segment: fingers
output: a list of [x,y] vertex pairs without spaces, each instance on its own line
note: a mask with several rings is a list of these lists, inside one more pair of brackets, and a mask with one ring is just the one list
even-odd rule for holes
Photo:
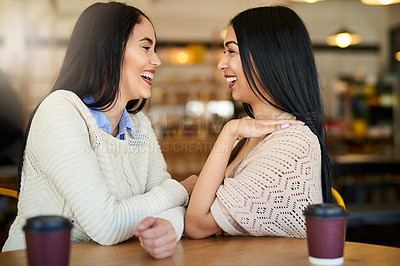
[[275,122],[263,123],[264,127],[264,130],[269,133],[290,127],[292,125],[304,125],[304,123],[300,121],[296,121],[292,120],[292,121],[279,120]]
[[266,125],[286,124],[292,125],[293,124],[304,125],[305,123],[301,121],[292,119],[283,119],[281,120],[254,120],[258,123],[260,123]]
[[289,120],[256,120],[256,122],[259,126],[260,124],[264,126],[262,129],[265,131],[265,130],[270,133],[271,132],[287,128],[291,125],[304,125],[305,123],[301,121],[291,119]]
[[136,230],[135,235],[139,237],[140,242],[143,247],[149,254],[155,258],[160,259],[172,256],[174,253],[176,247],[176,243],[177,235],[172,225],[169,221],[159,218],[149,217],[145,219],[140,224],[147,225],[146,229],[142,230]]
[[144,248],[153,258],[158,259],[162,259],[170,257],[175,253],[176,246],[176,242],[175,241],[170,245],[166,245],[159,247],[154,248],[146,245],[146,244],[141,245],[144,247]]
[[283,123],[285,124],[280,124],[280,127],[283,129],[289,127],[290,124],[288,123]]
[[304,122],[293,119],[272,120],[256,119],[249,119],[244,118],[240,119],[235,119],[228,122],[224,127],[224,132],[234,138],[235,140],[244,138],[261,137],[273,132],[290,127],[292,125],[304,125]]
[[175,240],[171,241],[167,241],[165,242],[160,239],[153,241],[152,239],[140,238],[140,242],[143,248],[153,257],[159,259],[165,258],[173,255],[175,251],[176,246],[176,242]]
[[157,218],[153,217],[145,217],[147,218],[143,219],[137,227],[135,232],[135,236],[139,236],[140,232],[148,229],[154,226],[157,221]]
[[[156,240],[160,238],[170,238],[175,241],[177,236],[175,230],[170,222],[166,220],[158,218],[154,218],[156,219],[156,221],[153,225],[153,226],[139,232],[138,233],[139,236],[143,239],[151,239]],[[155,241],[153,241],[157,243],[159,242]]]
[[292,125],[304,125],[304,122],[300,121],[292,120],[255,120],[254,123],[243,125],[242,126],[240,130],[239,137],[261,137],[273,132],[290,127]]

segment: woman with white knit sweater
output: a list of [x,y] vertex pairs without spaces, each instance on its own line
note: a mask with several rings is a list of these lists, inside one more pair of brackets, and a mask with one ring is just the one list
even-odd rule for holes
[[206,237],[222,230],[231,235],[276,236],[305,238],[306,234],[303,212],[307,205],[332,201],[331,188],[331,174],[329,158],[325,145],[323,108],[310,38],[303,23],[296,13],[288,8],[280,6],[271,6],[250,9],[240,13],[231,20],[224,42],[225,54],[217,66],[224,74],[234,99],[243,103],[245,111],[251,118],[235,119],[228,122],[222,130],[200,174],[192,194],[185,220],[185,235],[194,238]]
[[72,242],[92,240],[103,245],[113,245],[135,236],[139,238],[143,247],[155,258],[164,258],[172,255],[183,231],[185,208],[197,177],[193,176],[180,183],[172,179],[166,170],[166,164],[148,118],[140,111],[151,94],[151,82],[156,69],[161,63],[155,52],[156,39],[153,27],[147,16],[137,9],[121,3],[95,3],[86,9],[79,18],[73,31],[60,73],[51,92],[35,109],[27,129],[24,152],[20,162],[20,193],[17,216],[10,229],[3,251],[25,248],[25,238],[22,230],[27,218],[38,215],[61,215],[70,219],[73,223]]

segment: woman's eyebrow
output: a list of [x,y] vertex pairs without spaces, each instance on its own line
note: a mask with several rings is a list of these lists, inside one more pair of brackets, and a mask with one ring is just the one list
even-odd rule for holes
[[225,43],[225,47],[226,47],[230,44],[236,44],[234,45],[238,46],[238,43],[234,41],[229,41]]
[[146,41],[150,43],[151,44],[153,44],[153,40],[147,37],[142,38],[139,42],[144,41]]

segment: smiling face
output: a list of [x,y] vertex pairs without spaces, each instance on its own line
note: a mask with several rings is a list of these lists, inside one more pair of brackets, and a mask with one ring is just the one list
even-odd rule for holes
[[126,47],[121,68],[121,79],[120,86],[121,98],[125,103],[131,100],[144,98],[148,99],[151,95],[151,91],[152,79],[155,72],[155,68],[161,65],[161,61],[160,60],[155,52],[155,45],[156,43],[154,30],[152,24],[145,18],[143,16],[141,22],[135,25],[129,38]]
[[218,65],[218,68],[224,72],[224,76],[227,80],[229,88],[231,88],[232,92],[232,96],[234,100],[242,102],[251,104],[258,100],[252,91],[247,81],[244,73],[240,56],[239,51],[239,47],[237,41],[236,35],[232,26],[229,26],[225,37],[224,44],[225,49],[223,58],[221,60]]

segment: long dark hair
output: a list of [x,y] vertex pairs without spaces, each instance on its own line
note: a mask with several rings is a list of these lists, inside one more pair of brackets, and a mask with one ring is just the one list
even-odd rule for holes
[[[289,8],[281,6],[270,6],[249,9],[240,13],[231,20],[230,24],[233,28],[237,38],[242,65],[247,81],[255,95],[261,100],[285,112],[291,113],[306,124],[318,138],[320,143],[322,158],[321,175],[322,190],[324,202],[332,202],[332,172],[330,160],[326,145],[326,133],[324,119],[324,113],[317,73],[310,37],[302,20],[294,11]],[[244,108],[248,115],[254,118],[251,105],[244,103]],[[268,96],[272,101],[268,100]]]
[[[96,97],[95,103],[91,104],[87,104],[87,106],[105,110],[111,108],[119,94],[120,77],[122,60],[124,55],[127,42],[135,25],[140,23],[143,18],[150,20],[143,12],[136,8],[122,3],[114,2],[107,3],[96,3],[85,9],[77,21],[71,36],[64,60],[58,76],[51,91],[66,90],[73,92],[81,99],[88,95],[92,95]],[[32,119],[39,105],[38,105],[32,113],[31,117],[28,123],[22,148],[17,175],[17,185],[20,186],[24,152],[29,131]],[[127,110],[132,113],[138,113],[144,106],[147,99],[138,99],[129,101],[126,106]]]
[[[87,106],[102,109],[107,109],[112,105],[119,93],[120,73],[122,60],[128,39],[135,25],[141,22],[143,18],[149,19],[143,12],[136,8],[122,3],[114,2],[108,3],[96,3],[88,7],[81,15],[78,20],[72,33],[63,64],[61,68],[60,73],[52,89],[52,92],[58,90],[68,90],[73,92],[81,98],[90,94],[96,96],[96,103]],[[145,99],[142,100],[133,100],[127,103],[127,108],[129,110],[135,106],[141,101],[140,107],[130,111],[137,112],[144,106]]]

